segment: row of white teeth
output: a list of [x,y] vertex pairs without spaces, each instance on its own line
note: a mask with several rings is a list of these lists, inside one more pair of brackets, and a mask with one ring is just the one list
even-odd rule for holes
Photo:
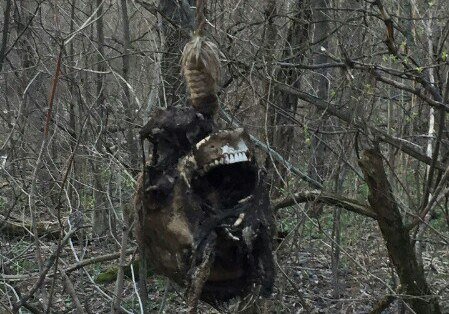
[[238,152],[240,153],[229,154],[225,154],[224,157],[215,160],[205,166],[204,165],[203,171],[206,172],[212,168],[217,166],[220,165],[225,165],[232,164],[240,162],[250,161],[252,159],[247,157],[245,152]]
[[229,154],[225,154],[223,159],[222,157],[220,160],[220,163],[223,164],[230,164],[240,162],[248,161],[248,157],[247,157],[245,152],[238,152],[240,153]]

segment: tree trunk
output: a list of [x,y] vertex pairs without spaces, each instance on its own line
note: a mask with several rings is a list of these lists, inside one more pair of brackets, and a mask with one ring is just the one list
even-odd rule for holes
[[[104,120],[106,108],[105,107],[104,78],[104,74],[102,74],[106,69],[104,57],[104,46],[103,13],[103,6],[101,0],[96,0],[97,7],[101,6],[97,11],[97,19],[96,23],[98,46],[97,44],[98,53],[97,62],[96,89],[96,109],[99,114],[99,118],[102,122]],[[93,225],[92,232],[96,235],[103,235],[107,229],[108,223],[108,213],[104,198],[101,181],[101,166],[96,163],[96,161],[90,161],[94,179],[94,194],[95,204],[93,216]],[[101,151],[101,128],[98,128],[98,138],[95,143],[95,147],[97,151]]]
[[[123,93],[122,102],[126,116],[126,120],[127,124],[125,133],[128,151],[130,159],[130,167],[136,175],[139,170],[139,158],[138,154],[137,143],[134,139],[134,121],[135,119],[129,89],[127,84],[124,82],[122,83]],[[123,28],[123,38],[124,50],[122,60],[122,72],[124,80],[129,83],[130,57],[130,31],[127,4],[127,0],[121,0],[121,5]]]
[[[293,119],[296,115],[299,98],[295,95],[277,92],[276,104],[279,108],[276,113],[274,142],[275,150],[278,152],[288,161],[290,157],[295,139],[294,125],[295,123]],[[309,27],[310,11],[307,7],[307,0],[295,0],[292,10],[292,21],[287,34],[287,40],[284,47],[282,59],[294,64],[301,64],[304,59],[304,45],[309,39]],[[301,87],[301,82],[302,72],[294,67],[288,67],[285,69],[281,69],[277,76],[279,81],[299,90]],[[286,167],[280,167],[279,171],[282,178],[286,177],[288,173]],[[274,181],[275,186],[282,187],[283,183],[281,178],[277,177]]]
[[6,56],[5,57],[7,43],[8,41],[9,29],[10,19],[10,15],[12,4],[12,0],[6,0],[6,6],[4,12],[4,21],[2,35],[2,40],[0,48],[0,72],[2,72],[4,60]]
[[[277,29],[274,23],[274,17],[277,13],[276,0],[266,0],[264,13],[266,26],[265,26],[262,40],[261,49],[263,50],[266,72],[269,76],[274,76],[273,66],[275,49],[277,36]],[[273,95],[272,91],[271,80],[266,80],[263,85],[263,93],[264,97],[260,100],[265,113],[265,125],[264,129],[265,131],[264,138],[268,147],[274,146],[274,130],[276,122],[276,116],[275,107],[271,104]],[[265,167],[270,172],[271,182],[273,182],[276,177],[276,173],[272,162],[270,154],[267,154],[265,161]],[[270,192],[273,192],[272,187]]]
[[[415,248],[418,264],[423,267],[422,253],[425,248],[425,244],[421,240],[427,230],[427,226],[431,218],[431,210],[425,216],[423,222],[419,224],[416,235],[416,239]],[[433,157],[434,149],[434,145],[436,133],[435,128],[435,108],[429,108],[428,131],[428,137],[426,151],[426,155],[431,158]],[[427,165],[426,170],[426,180],[423,203],[421,210],[425,208],[428,203],[432,198],[431,188],[433,179],[433,170],[430,165]],[[433,47],[432,15],[433,11],[429,10],[429,19],[425,25],[428,36],[427,35],[428,56],[430,65],[434,62],[433,58],[434,54]],[[429,82],[433,87],[435,84],[435,79],[434,70],[431,66],[428,70],[429,78]]]
[[405,296],[404,299],[416,313],[441,313],[437,299],[433,296],[429,287],[426,281],[423,269],[419,266],[408,231],[403,224],[402,219],[383,165],[382,156],[378,147],[374,149],[365,150],[359,162],[369,188],[369,194],[368,199],[371,206],[377,213],[377,220],[391,260],[396,270]]
[[[176,105],[186,100],[186,92],[180,72],[180,58],[183,47],[189,39],[189,33],[194,27],[194,14],[191,8],[194,4],[194,0],[183,0],[179,1],[171,0],[160,0],[159,5],[159,10],[162,15],[162,31],[164,39],[164,43],[161,64],[161,71],[163,75],[162,82],[162,91],[160,94],[163,98],[166,106]],[[175,25],[170,24],[175,23]]]
[[[327,140],[321,132],[329,122],[329,118],[322,110],[318,109],[313,113],[318,120],[314,127],[317,131],[313,136],[311,140],[311,157],[308,168],[308,173],[310,177],[320,183],[323,183],[328,171],[325,158],[328,154],[328,150],[323,142]],[[313,62],[318,65],[326,63],[327,59],[328,39],[327,39],[329,28],[328,16],[329,12],[325,10],[328,6],[328,0],[318,0],[313,2],[314,6],[312,10],[312,17],[315,25],[314,32],[313,42],[317,43],[318,51],[315,51],[316,55]],[[316,71],[315,89],[317,93],[317,97],[323,100],[327,100],[329,88],[328,76],[328,68],[325,67]],[[318,203],[312,203],[310,206],[310,216],[317,217],[322,213],[323,205]]]
[[[76,80],[74,71],[67,74],[69,81],[69,89],[70,93],[69,97],[69,133],[71,136],[71,140],[70,144],[71,148],[71,154],[75,150],[76,144],[77,129],[76,122],[77,119],[75,109],[76,99],[79,98],[75,96],[78,92],[76,86]],[[76,191],[78,186],[77,173],[77,159],[75,155],[72,162],[72,168],[70,180],[72,184],[68,184],[67,186],[69,197],[73,204],[74,199],[74,195]],[[71,0],[70,27],[70,34],[75,30],[74,22],[75,24],[75,16],[76,0]],[[69,50],[68,56],[70,66],[72,66],[76,63],[74,59],[75,53],[74,43],[73,40],[69,43],[68,51]]]

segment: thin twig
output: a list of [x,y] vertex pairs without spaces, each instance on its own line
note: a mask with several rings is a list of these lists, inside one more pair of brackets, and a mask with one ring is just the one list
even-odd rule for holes
[[[116,252],[114,253],[108,254],[95,257],[88,259],[81,260],[63,269],[64,272],[69,273],[93,264],[105,262],[117,259],[121,256],[121,252]],[[21,281],[35,279],[39,277],[39,273],[38,272],[32,273],[25,275],[8,275],[4,274],[0,275],[0,279],[7,281]],[[135,254],[136,248],[133,248],[126,250],[126,255],[130,255]]]
[[80,302],[73,285],[71,281],[67,275],[62,269],[60,272],[64,281],[64,285],[65,285],[67,291],[71,297],[76,308],[76,312],[77,314],[81,314],[85,313],[81,303]]
[[124,213],[123,216],[123,225],[122,234],[121,249],[121,253],[119,263],[119,267],[117,275],[115,291],[114,296],[112,302],[112,310],[111,308],[112,313],[120,313],[121,296],[123,291],[124,271],[126,264],[126,248],[128,243],[129,225],[129,218],[128,214]]
[[[60,255],[59,254],[62,248],[67,242],[70,238],[78,229],[72,229],[66,234],[62,240],[53,254],[47,259],[46,266],[40,274],[38,279],[29,291],[28,294],[20,298],[20,299],[13,307],[13,312],[15,313],[34,295],[37,290],[43,283],[45,279],[48,272],[56,261],[56,257]],[[86,228],[84,226],[80,228]]]

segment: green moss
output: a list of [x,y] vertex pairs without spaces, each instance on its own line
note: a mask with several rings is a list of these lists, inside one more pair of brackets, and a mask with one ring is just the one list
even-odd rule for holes
[[[118,271],[119,268],[116,266],[112,266],[106,270],[102,272],[101,272],[96,276],[95,281],[96,283],[105,284],[113,282],[117,279]],[[132,265],[133,265],[134,276],[136,280],[138,279],[139,275],[139,261],[134,261]],[[127,265],[124,270],[124,274],[126,278],[132,278],[132,276],[131,265]],[[147,277],[154,275],[154,272],[150,269],[148,269],[147,273]]]
[[98,283],[104,284],[113,282],[115,281],[117,277],[118,269],[117,267],[111,267],[113,268],[109,268],[105,271],[97,275],[96,279],[95,277],[95,282]]

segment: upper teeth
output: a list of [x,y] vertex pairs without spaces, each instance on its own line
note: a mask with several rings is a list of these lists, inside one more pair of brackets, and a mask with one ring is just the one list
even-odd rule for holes
[[209,170],[213,167],[220,165],[226,165],[231,164],[248,161],[252,159],[248,158],[245,152],[237,152],[239,153],[229,154],[225,154],[224,157],[215,160],[204,166],[203,170],[207,172]]
[[238,145],[231,145],[231,146],[227,144],[223,146],[222,147],[222,153],[225,154],[236,154],[240,153],[245,152],[249,149],[248,148],[244,141],[241,138],[237,144]]
[[243,153],[237,153],[235,156],[235,162],[241,162],[246,161],[249,159],[246,156],[246,154],[242,152]]

